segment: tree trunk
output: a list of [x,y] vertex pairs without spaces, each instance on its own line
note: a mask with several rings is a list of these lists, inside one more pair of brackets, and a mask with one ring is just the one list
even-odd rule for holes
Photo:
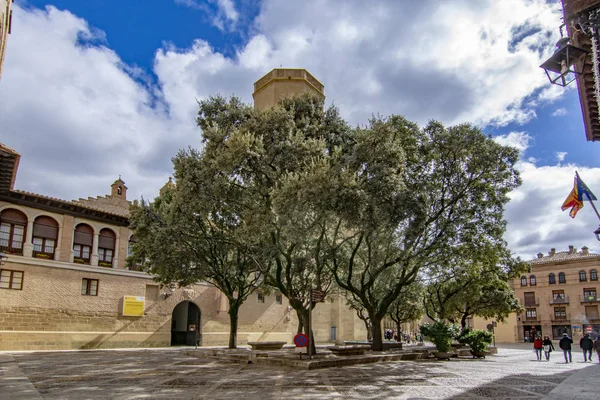
[[398,337],[398,341],[400,342],[402,341],[401,332],[401,324],[400,322],[396,322],[396,336]]
[[312,354],[317,354],[316,349],[316,345],[312,331],[314,329],[311,329],[311,332],[308,332],[309,326],[309,309],[303,309],[301,310],[296,310],[299,318],[299,328],[302,327],[306,335],[310,335],[310,341],[312,352]]
[[464,330],[466,326],[466,321],[468,317],[468,315],[467,314],[463,314],[463,316],[461,318],[461,326],[462,330]]
[[363,319],[367,333],[367,341],[371,341],[372,339],[372,326],[369,319]]
[[372,348],[373,351],[383,351],[383,342],[381,324],[382,319],[375,316],[370,316],[372,327],[372,341],[373,339]]
[[295,311],[296,311],[298,319],[298,322],[297,333],[301,333],[304,331],[304,327],[305,327],[303,318],[301,310],[296,309]]
[[237,341],[238,319],[239,306],[234,302],[230,301],[228,313],[230,317],[230,325],[229,348],[233,349],[237,348]]

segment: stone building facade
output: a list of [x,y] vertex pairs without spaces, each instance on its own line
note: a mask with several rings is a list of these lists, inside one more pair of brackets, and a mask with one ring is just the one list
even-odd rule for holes
[[565,332],[573,336],[574,340],[581,338],[583,334],[588,333],[595,338],[600,334],[600,317],[599,313],[600,299],[596,292],[600,289],[598,278],[600,270],[600,254],[591,254],[586,246],[579,250],[570,245],[568,250],[558,252],[552,248],[547,255],[538,253],[536,258],[530,261],[530,272],[523,274],[512,282],[515,293],[526,310],[523,314],[517,316],[517,341],[529,340],[533,336],[538,334],[547,335],[551,338],[558,339]]
[[255,109],[265,109],[273,106],[282,99],[287,96],[302,94],[306,92],[314,94],[324,99],[325,98],[324,89],[324,85],[305,69],[275,68],[255,82],[253,96]]

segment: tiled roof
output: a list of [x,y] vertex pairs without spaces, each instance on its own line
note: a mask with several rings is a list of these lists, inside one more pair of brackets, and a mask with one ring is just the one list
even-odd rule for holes
[[535,258],[528,261],[531,264],[540,264],[560,262],[573,261],[579,261],[589,259],[600,258],[600,254],[591,253],[585,254],[582,252],[575,252],[571,253],[568,251],[562,251],[560,252],[556,252],[552,255],[546,255],[540,258]]
[[31,192],[20,190],[12,190],[13,193],[21,194],[47,200],[49,200],[75,206],[102,213],[122,217],[126,215],[121,214],[108,212],[99,208],[92,207],[82,204],[77,201],[71,201],[65,200],[58,198],[43,195]]

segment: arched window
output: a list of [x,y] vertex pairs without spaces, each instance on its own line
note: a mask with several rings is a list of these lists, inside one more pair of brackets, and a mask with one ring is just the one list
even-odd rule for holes
[[549,276],[549,284],[556,284],[556,278],[554,273],[550,273]]
[[92,249],[93,243],[94,232],[92,227],[86,224],[80,224],[75,227],[73,250],[74,252],[74,258],[72,262],[82,264],[90,264],[90,257]]
[[521,286],[527,286],[527,278],[524,276],[522,276],[521,279]]
[[116,238],[115,233],[109,229],[105,228],[100,231],[99,235],[98,250],[98,265],[105,267],[112,267]]
[[33,237],[32,241],[33,245],[33,257],[49,259],[54,259],[54,256],[56,245],[58,238],[58,229],[59,231],[58,223],[53,218],[45,216],[40,216],[35,219],[33,226]]
[[559,283],[566,283],[566,278],[564,272],[560,272],[558,276],[559,276]]
[[585,271],[583,270],[579,272],[579,280],[580,282],[587,281],[587,276]]
[[26,233],[27,219],[26,215],[19,211],[14,209],[6,209],[0,213],[0,251],[11,254],[23,255],[23,243]]
[[598,279],[598,277],[597,270],[594,269],[590,271],[590,280],[593,281],[597,281]]
[[536,277],[533,275],[531,275],[530,278],[530,284],[531,286],[535,286],[536,284]]

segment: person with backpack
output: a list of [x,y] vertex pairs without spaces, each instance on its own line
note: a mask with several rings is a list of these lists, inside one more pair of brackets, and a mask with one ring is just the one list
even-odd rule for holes
[[586,361],[592,362],[591,358],[592,356],[592,350],[594,346],[593,340],[589,337],[589,334],[585,334],[583,338],[580,341],[580,347],[583,351],[584,357],[584,362],[588,362]]
[[550,336],[544,336],[543,343],[543,348],[547,362],[550,358],[550,352],[554,351],[555,350],[552,342],[549,337]]
[[539,335],[534,341],[533,346],[536,353],[537,359],[538,361],[542,361],[543,342],[541,337]]
[[[559,342],[559,346],[563,351],[566,363],[572,362],[572,355],[571,353],[573,340],[569,337],[567,333],[565,332]],[[568,359],[567,357],[568,354]]]

